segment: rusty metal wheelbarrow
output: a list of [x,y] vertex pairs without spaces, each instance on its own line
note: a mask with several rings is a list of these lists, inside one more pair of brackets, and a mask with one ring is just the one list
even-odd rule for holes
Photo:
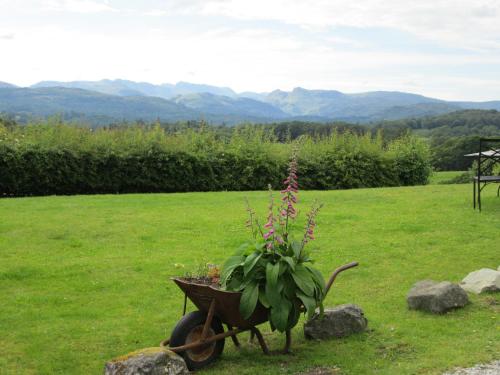
[[[185,294],[183,316],[175,326],[169,339],[162,341],[159,345],[182,355],[189,369],[194,370],[199,369],[215,361],[221,354],[224,348],[225,338],[230,337],[236,347],[241,346],[236,335],[246,331],[251,331],[251,340],[256,337],[264,354],[270,354],[268,347],[260,331],[256,326],[268,321],[269,310],[259,303],[250,318],[244,320],[239,311],[241,292],[235,292],[220,290],[210,285],[194,283],[181,278],[173,278],[173,280]],[[326,285],[325,297],[330,289],[335,279],[340,272],[357,266],[358,262],[352,262],[336,269],[332,274]],[[290,351],[291,341],[291,332],[286,330],[285,354]],[[186,314],[187,298],[200,310]],[[228,328],[224,331],[223,324]]]

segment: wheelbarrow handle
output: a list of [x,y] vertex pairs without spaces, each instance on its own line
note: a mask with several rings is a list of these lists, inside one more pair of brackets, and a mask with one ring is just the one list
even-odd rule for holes
[[338,274],[348,269],[358,266],[359,262],[352,262],[347,264],[346,264],[336,269],[332,274],[326,285],[325,292],[325,298],[328,293],[330,289]]

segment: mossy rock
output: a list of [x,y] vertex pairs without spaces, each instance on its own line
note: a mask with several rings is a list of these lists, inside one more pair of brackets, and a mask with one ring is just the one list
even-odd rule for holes
[[152,347],[138,350],[113,359],[106,363],[105,368],[105,375],[135,375],[139,374],[144,375],[179,375],[190,374],[182,357],[171,351],[161,347]]

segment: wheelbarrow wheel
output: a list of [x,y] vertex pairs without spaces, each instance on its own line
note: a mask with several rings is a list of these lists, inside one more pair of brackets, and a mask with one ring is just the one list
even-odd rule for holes
[[[200,340],[205,322],[208,315],[200,311],[196,311],[187,314],[178,322],[171,334],[169,346],[174,347],[185,345]],[[184,359],[189,370],[196,370],[208,365],[215,361],[221,354],[224,348],[225,340],[223,339],[210,343],[188,350],[179,353]],[[220,319],[214,316],[208,333],[208,337],[225,332]]]

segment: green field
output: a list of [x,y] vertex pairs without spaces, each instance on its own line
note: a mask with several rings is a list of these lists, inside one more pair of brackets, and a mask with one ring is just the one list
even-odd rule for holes
[[[80,196],[0,199],[0,374],[101,374],[106,360],[133,350],[156,345],[169,334],[181,314],[183,296],[168,277],[196,269],[201,262],[221,263],[249,236],[244,225],[246,219],[243,200],[246,195],[260,213],[264,214],[267,203],[267,192],[223,192],[211,193]],[[407,310],[405,296],[414,282],[424,279],[459,281],[469,272],[484,267],[497,268],[500,264],[500,201],[491,187],[483,193],[483,213],[471,208],[471,185],[431,185],[420,187],[368,189],[300,193],[300,206],[304,212],[315,196],[326,205],[318,217],[317,240],[311,243],[317,266],[325,275],[339,265],[356,260],[360,266],[341,275],[327,298],[326,306],[355,302],[362,307],[369,321],[370,332],[339,340],[310,342],[303,339],[301,322],[294,330],[293,355],[264,357],[257,346],[245,345],[237,352],[228,339],[222,359],[202,374],[293,374],[319,366],[340,368],[343,374],[438,374],[447,369],[497,359],[500,352],[499,295],[471,296],[472,304],[443,316],[438,316]],[[272,348],[282,347],[283,337],[277,333],[270,335],[267,325],[263,329]],[[183,264],[185,269],[175,268],[175,263]]]
[[430,177],[430,184],[439,184],[446,181],[450,180],[463,174],[466,171],[441,171],[437,172],[433,172],[431,176]]

